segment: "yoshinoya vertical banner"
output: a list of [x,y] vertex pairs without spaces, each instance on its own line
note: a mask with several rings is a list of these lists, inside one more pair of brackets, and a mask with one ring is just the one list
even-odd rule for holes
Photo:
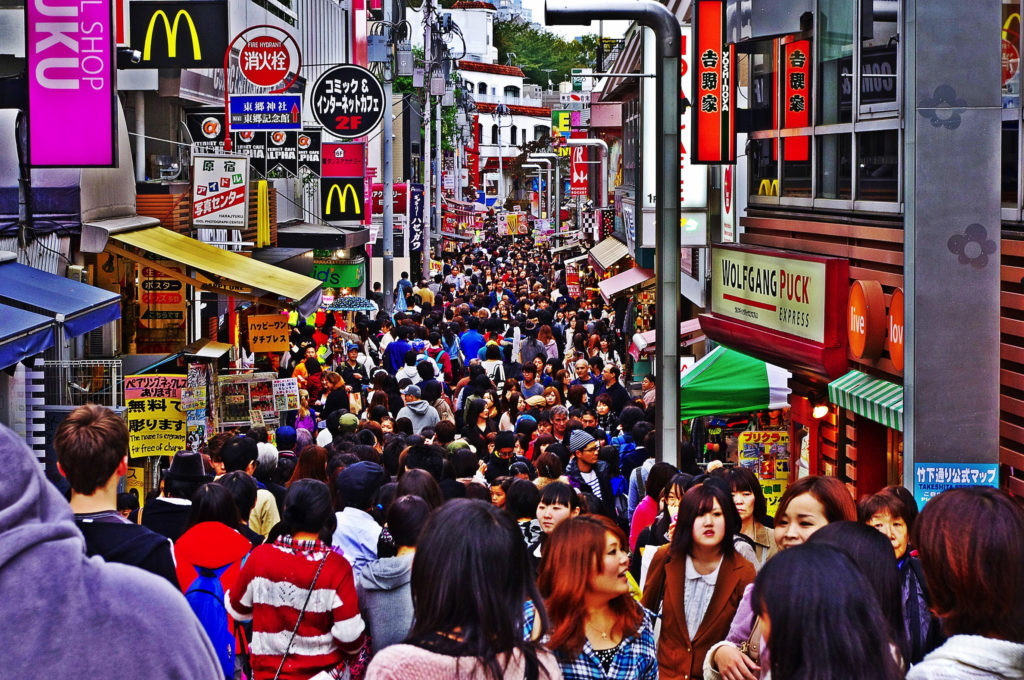
[[[783,93],[783,128],[798,128],[810,126],[811,44],[809,40],[800,40],[783,45]],[[784,161],[809,161],[810,138],[806,135],[801,137],[787,137],[784,142]]]
[[28,82],[29,159],[32,167],[114,167],[117,163],[117,117],[113,11],[111,0],[50,0],[46,3],[34,1],[25,2],[25,30]]
[[735,86],[732,76],[733,47],[726,44],[724,39],[723,0],[696,0],[694,16],[695,47],[693,64],[692,105],[695,110],[693,129],[693,163],[713,164],[732,162],[735,157],[735,146],[733,128]]

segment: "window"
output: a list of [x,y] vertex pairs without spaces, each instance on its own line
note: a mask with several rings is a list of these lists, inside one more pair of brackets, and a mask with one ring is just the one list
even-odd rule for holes
[[478,123],[477,126],[477,144],[484,144],[484,134],[483,125]]
[[750,188],[750,194],[758,196],[778,196],[778,189],[777,140],[767,139],[757,139],[750,142],[748,149],[749,165],[751,169],[752,182]]
[[485,82],[481,82],[478,84],[478,88],[477,90],[478,94],[487,94],[488,90],[487,84]]
[[[852,111],[854,30],[854,18],[856,11],[856,0],[819,0],[818,38],[818,124],[829,124],[851,122]],[[861,0],[868,3],[872,0]]]
[[897,11],[895,7],[899,3],[893,3],[893,9],[876,11],[866,14],[861,27],[861,74],[860,105],[869,109],[880,108],[880,104],[895,104],[898,90],[897,46],[899,39],[899,31]]
[[491,144],[499,144],[499,129],[497,124],[491,126]]
[[896,129],[858,134],[858,183],[857,198],[861,200],[894,202],[898,200],[899,175],[898,171],[899,149],[899,135]]
[[1016,208],[1018,199],[1019,165],[1019,122],[1015,120],[1002,122],[1001,189],[1001,202],[1003,207]]
[[518,99],[520,95],[520,89],[515,86],[506,86],[503,93],[505,98],[509,98]]
[[750,88],[749,101],[752,130],[771,130],[778,127],[778,116],[775,106],[775,65],[777,57],[776,43],[772,40],[757,42],[748,61],[750,68]]
[[511,138],[511,145],[515,146],[518,144],[517,139],[517,129],[515,125],[513,125],[510,132]]
[[548,136],[548,127],[540,125],[534,127],[534,140],[539,140]]
[[852,136],[848,134],[836,134],[817,136],[818,159],[817,178],[817,196],[826,199],[839,199],[848,200],[852,198],[851,151]]

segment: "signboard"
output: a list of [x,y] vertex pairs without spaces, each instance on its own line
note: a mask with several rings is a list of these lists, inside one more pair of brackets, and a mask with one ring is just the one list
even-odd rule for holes
[[[392,202],[393,214],[400,215],[406,213],[408,202],[408,185],[405,183],[393,183],[393,202]],[[384,186],[380,183],[373,183],[371,190],[371,204],[373,214],[383,214],[383,200]]]
[[880,355],[884,344],[886,331],[884,294],[880,283],[872,280],[857,280],[850,287],[847,319],[848,323],[848,344],[853,357],[874,360]]
[[423,246],[425,210],[424,191],[424,185],[415,183],[411,185],[411,192],[409,196],[409,223],[410,227],[409,244],[409,248],[410,252],[420,252]]
[[192,141],[192,154],[223,154],[225,136],[224,115],[223,111],[217,112],[194,111],[185,113],[185,124]]
[[914,463],[914,496],[919,508],[922,508],[929,499],[948,489],[971,486],[989,486],[998,488],[999,484],[998,464],[944,463]]
[[192,220],[193,228],[208,227],[229,227],[244,229],[248,221],[248,159],[240,156],[224,156],[201,155],[193,157]]
[[184,449],[186,441],[186,426],[185,413],[181,406],[180,394],[186,383],[186,375],[174,375],[157,374],[126,376],[124,380],[125,399],[129,434],[129,455],[133,458],[148,456],[173,456],[176,452]]
[[294,176],[298,173],[297,146],[297,138],[299,133],[294,132],[276,131],[267,133],[268,143],[266,147],[266,162],[268,173],[279,170],[284,173]]
[[300,403],[298,382],[297,378],[287,378],[272,381],[275,408],[278,412],[285,411],[291,411],[298,410]]
[[314,117],[327,133],[342,138],[354,138],[364,136],[376,127],[382,119],[385,107],[383,88],[375,76],[363,67],[351,64],[335,66],[326,71],[318,78],[311,91],[310,103]]
[[268,314],[264,315],[249,315],[248,320],[248,332],[249,348],[251,352],[269,352],[284,351],[288,349],[290,330],[287,317],[280,314]]
[[[181,328],[185,323],[186,299],[183,282],[168,276],[161,271],[149,266],[140,267],[138,282],[139,322],[141,326],[151,329]],[[174,271],[184,276],[183,265],[167,260],[157,260],[161,268]]]
[[586,146],[578,146],[576,147],[571,147],[571,172],[570,197],[585,197],[589,195],[588,174],[588,167],[587,163],[588,157]]
[[273,388],[273,382],[278,378],[276,373],[263,372],[239,375],[217,376],[219,420],[221,425],[250,425],[250,410],[262,411],[265,420],[277,417]]
[[713,313],[820,343],[825,342],[826,295],[827,283],[825,262],[788,258],[755,251],[715,248],[712,253],[712,293],[711,308]]
[[[552,133],[557,133],[563,137],[568,138],[572,137],[573,132],[585,132],[586,128],[581,111],[561,110],[551,110],[552,129]],[[554,152],[561,156],[569,156],[572,149],[571,147],[555,145]]]
[[272,36],[261,36],[247,41],[239,55],[239,68],[245,78],[255,85],[262,87],[271,87],[282,81],[288,74],[291,67],[291,56],[285,44],[279,39]]
[[896,288],[892,294],[887,323],[887,334],[890,359],[895,369],[901,372],[904,368],[904,349],[905,333],[904,310],[904,292],[902,288]]
[[312,277],[322,282],[326,288],[358,288],[364,282],[364,265],[361,261],[357,263],[315,263],[311,273]]
[[695,112],[692,134],[693,163],[715,163],[732,162],[736,158],[733,132],[733,103],[735,88],[732,78],[733,47],[726,44],[724,37],[723,0],[696,0],[694,16],[695,52],[692,89],[692,102]]
[[[809,40],[800,40],[783,45],[783,94],[783,128],[806,127],[810,125],[810,108],[811,46]],[[784,159],[788,161],[808,161],[810,157],[810,139],[807,135],[800,137],[787,137],[784,142]]]
[[229,110],[231,118],[231,128],[236,131],[258,131],[297,130],[301,129],[301,94],[264,94],[250,95],[230,95]]
[[578,263],[574,262],[565,262],[565,271],[567,290],[570,297],[579,298],[581,293]]
[[636,252],[636,211],[634,199],[628,198],[622,198],[621,205],[623,226],[625,231],[627,247],[631,257],[635,258]]
[[321,130],[305,129],[297,135],[296,145],[297,149],[297,163],[299,168],[317,176],[321,176]]
[[267,169],[266,160],[267,132],[242,131],[232,134],[232,149],[235,154],[249,159],[250,169],[255,177],[265,177]]
[[726,243],[736,242],[735,224],[736,224],[734,179],[735,175],[735,166],[727,165],[722,168],[721,210],[722,228],[722,241]]
[[49,2],[25,2],[25,33],[28,81],[28,98],[29,162],[34,167],[114,167],[117,163],[117,122],[113,12],[111,0],[80,2],[76,0],[53,0]]
[[758,478],[767,503],[767,515],[774,517],[779,501],[788,483],[790,468],[789,433],[785,431],[747,431],[739,434],[738,445],[739,465],[748,468]]
[[[680,170],[680,204],[683,209],[704,209],[707,205],[708,185],[706,168],[693,162],[691,136],[693,113],[693,107],[680,107],[680,152],[679,156]],[[693,30],[688,26],[681,26],[681,92],[683,97],[694,101],[692,86],[693,79],[689,71],[692,62],[689,51],[693,38]],[[652,200],[649,205],[654,205]]]
[[178,68],[183,69],[206,68],[223,69],[224,55],[228,48],[228,15],[227,0],[193,0],[174,2],[162,0],[132,0],[129,5],[131,47],[141,53],[141,60],[136,64],[129,64],[133,68]]
[[325,178],[320,179],[321,216],[326,221],[358,220],[362,219],[364,210],[364,180],[360,177],[347,179],[343,178]]
[[362,142],[339,143],[333,142],[322,142],[321,150],[322,177],[361,178],[365,175],[365,162],[366,144]]

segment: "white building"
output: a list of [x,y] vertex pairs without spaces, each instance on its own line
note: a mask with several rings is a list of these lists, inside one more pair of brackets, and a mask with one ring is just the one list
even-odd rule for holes
[[[498,59],[498,51],[494,44],[493,35],[493,26],[497,10],[493,4],[479,0],[459,0],[450,9],[441,11],[450,13],[453,23],[459,27],[466,43],[466,51],[464,59],[484,63],[495,63]],[[422,12],[409,8],[406,13],[406,18],[411,27],[411,41],[414,46],[422,47],[424,38]],[[447,42],[457,56],[462,47],[461,41],[456,37]]]

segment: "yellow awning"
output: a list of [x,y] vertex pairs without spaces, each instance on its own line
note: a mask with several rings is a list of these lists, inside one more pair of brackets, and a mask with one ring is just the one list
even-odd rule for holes
[[[219,287],[229,287],[233,284],[285,298],[295,305],[301,315],[308,316],[319,306],[321,295],[321,281],[305,276],[204,243],[161,227],[152,227],[144,229],[110,234],[110,238],[124,244],[185,265],[196,270]],[[198,288],[203,288],[201,281],[194,281]]]

